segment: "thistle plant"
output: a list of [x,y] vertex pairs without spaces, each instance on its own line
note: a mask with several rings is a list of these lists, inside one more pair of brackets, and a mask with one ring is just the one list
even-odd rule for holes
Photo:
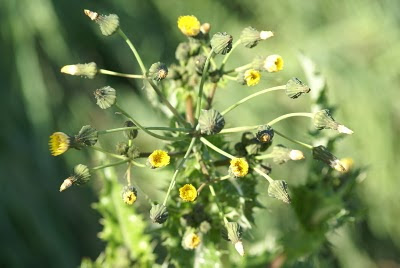
[[[342,162],[322,144],[312,145],[292,138],[290,134],[279,131],[279,122],[297,117],[309,118],[317,130],[327,129],[343,134],[353,134],[350,129],[335,121],[328,110],[288,113],[253,126],[240,126],[225,128],[225,115],[235,109],[245,109],[252,99],[274,92],[287,95],[287,102],[292,102],[313,90],[295,76],[286,83],[259,90],[217,112],[213,105],[213,99],[219,88],[229,83],[238,83],[248,88],[261,85],[261,77],[265,75],[274,76],[284,69],[284,59],[278,54],[257,56],[251,61],[229,70],[224,67],[236,50],[241,48],[247,50],[266,42],[275,35],[269,30],[259,31],[252,27],[246,27],[236,39],[226,32],[211,33],[211,23],[202,23],[194,16],[180,16],[176,23],[186,40],[179,44],[175,54],[177,62],[168,64],[159,61],[147,68],[131,40],[122,29],[124,24],[115,14],[103,15],[85,9],[85,14],[98,25],[103,35],[112,37],[118,35],[127,43],[142,73],[129,74],[103,69],[94,62],[68,65],[61,68],[62,73],[94,79],[99,75],[108,75],[140,80],[149,98],[149,104],[158,107],[163,107],[165,124],[161,126],[148,126],[132,112],[121,106],[118,100],[118,89],[109,84],[93,91],[95,101],[101,109],[114,112],[116,118],[124,117],[125,123],[118,128],[98,130],[89,125],[84,127],[75,135],[56,132],[50,136],[50,152],[56,157],[72,149],[83,150],[87,148],[97,151],[114,160],[95,167],[90,167],[80,164],[75,167],[72,175],[61,184],[60,192],[89,182],[96,172],[111,167],[122,166],[126,168],[125,176],[126,182],[122,187],[120,203],[134,207],[138,199],[144,199],[150,206],[148,222],[157,233],[155,240],[168,250],[164,260],[179,266],[205,249],[218,248],[222,237],[231,242],[233,248],[241,257],[247,253],[242,236],[252,227],[254,207],[262,208],[257,200],[257,192],[263,191],[273,198],[282,201],[281,206],[289,206],[300,199],[291,198],[291,188],[285,180],[272,176],[270,163],[282,165],[290,161],[304,160],[306,154],[299,150],[290,148],[291,144],[299,145],[312,154],[313,158],[342,173],[348,172],[350,161]],[[158,178],[170,181],[163,200],[158,200],[137,191],[131,175],[138,169],[161,169],[173,166],[174,171],[171,178]],[[134,139],[139,135],[148,135],[165,143],[164,148],[154,148],[154,152],[142,152]],[[112,150],[95,145],[104,136],[123,131],[125,139],[116,144],[116,149]],[[242,133],[242,138],[233,145],[224,137],[234,133]],[[265,180],[269,183],[268,189],[256,189],[259,180]],[[279,136],[287,140],[288,144],[274,144],[274,136]],[[178,102],[173,106],[169,96],[176,96]],[[217,64],[218,57],[221,63]]]

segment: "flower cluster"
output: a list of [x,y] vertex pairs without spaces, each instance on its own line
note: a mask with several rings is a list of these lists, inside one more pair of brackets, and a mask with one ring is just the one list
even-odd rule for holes
[[[115,166],[124,166],[126,182],[121,194],[122,203],[136,206],[136,201],[141,199],[135,187],[137,178],[133,175],[138,168],[159,169],[171,165],[174,171],[162,203],[151,202],[150,218],[153,223],[161,224],[171,221],[164,230],[171,232],[165,247],[175,247],[179,244],[172,239],[178,236],[183,249],[190,251],[211,243],[208,234],[210,229],[225,230],[225,237],[242,257],[246,253],[242,240],[242,232],[251,227],[246,218],[247,213],[257,206],[255,187],[259,178],[265,178],[270,185],[265,193],[287,204],[292,202],[287,181],[274,179],[270,176],[272,163],[281,165],[290,162],[305,159],[305,154],[297,149],[290,149],[283,145],[277,145],[269,149],[274,142],[274,136],[277,135],[311,152],[314,158],[341,172],[347,172],[352,165],[351,161],[338,160],[324,145],[313,146],[289,137],[276,129],[274,124],[292,117],[310,117],[316,129],[329,129],[346,134],[353,134],[351,130],[335,121],[327,109],[315,113],[307,112],[285,114],[260,125],[225,128],[225,114],[256,97],[278,90],[286,94],[288,102],[310,92],[310,88],[298,78],[294,77],[284,84],[260,90],[219,111],[213,108],[213,99],[219,86],[231,80],[250,87],[262,85],[261,78],[264,72],[274,74],[284,69],[284,59],[278,54],[257,57],[241,66],[226,71],[225,67],[233,52],[239,47],[252,48],[273,37],[273,32],[267,30],[259,31],[252,27],[245,28],[238,39],[225,32],[217,32],[211,36],[211,23],[202,23],[193,15],[179,17],[176,25],[187,39],[178,45],[175,55],[178,62],[168,65],[160,61],[153,64],[147,69],[131,41],[122,30],[117,14],[103,15],[85,9],[86,16],[98,24],[103,35],[107,36],[118,33],[129,46],[141,70],[141,74],[125,74],[99,68],[95,62],[62,66],[61,73],[93,78],[101,74],[142,80],[148,92],[152,92],[157,98],[151,99],[151,103],[173,117],[162,126],[144,126],[118,103],[117,90],[108,85],[94,90],[95,103],[102,109],[116,110],[116,116],[124,117],[125,123],[119,128],[98,131],[90,126],[84,126],[77,135],[69,135],[62,132],[56,132],[50,136],[49,146],[52,155],[57,156],[67,152],[69,148],[81,149],[90,148],[117,160],[90,168],[81,164],[76,166],[72,175],[63,182],[60,191],[64,191],[71,186],[88,183],[91,172]],[[153,152],[142,152],[135,139],[139,133],[167,142],[165,148],[154,148]],[[125,138],[116,145],[116,150],[95,145],[103,134],[123,132]],[[233,133],[242,133],[242,137],[233,149],[223,136]],[[169,96],[174,96],[180,101],[175,106],[170,103]],[[243,189],[252,194],[242,199]],[[221,64],[216,64],[215,57],[222,57]],[[236,193],[228,189],[236,189]]]

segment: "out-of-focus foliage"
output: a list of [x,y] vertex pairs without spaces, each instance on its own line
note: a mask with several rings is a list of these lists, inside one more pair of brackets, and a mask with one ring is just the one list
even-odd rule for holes
[[[336,118],[344,120],[356,132],[353,136],[336,144],[337,155],[353,157],[357,167],[368,166],[368,177],[357,186],[359,205],[365,220],[341,228],[327,237],[331,245],[321,242],[325,226],[318,226],[319,219],[333,219],[332,225],[339,225],[348,214],[342,214],[343,204],[336,198],[337,192],[346,200],[346,190],[353,185],[346,177],[338,178],[334,196],[311,211],[302,207],[282,207],[280,203],[267,197],[267,185],[259,186],[259,200],[265,207],[255,215],[256,228],[251,232],[252,250],[248,253],[255,257],[247,265],[263,267],[276,256],[271,250],[279,243],[276,239],[281,236],[284,243],[297,247],[293,241],[301,241],[300,245],[319,249],[319,253],[327,262],[335,255],[333,264],[348,267],[369,267],[399,265],[400,232],[398,222],[400,198],[397,192],[399,186],[399,146],[395,139],[400,133],[399,75],[400,63],[400,5],[397,0],[311,1],[190,1],[169,5],[160,0],[83,3],[79,1],[24,0],[0,2],[0,52],[1,119],[3,130],[0,135],[0,172],[2,180],[0,191],[0,229],[1,241],[0,266],[11,267],[42,266],[72,267],[78,265],[84,255],[95,259],[103,248],[95,234],[100,231],[99,217],[89,205],[97,200],[88,187],[58,194],[59,184],[73,165],[85,161],[85,153],[75,152],[59,159],[50,157],[47,148],[47,137],[56,129],[76,131],[82,126],[90,122],[99,129],[109,125],[121,126],[122,122],[112,122],[110,116],[95,107],[91,94],[93,89],[103,86],[106,82],[104,77],[89,81],[61,76],[58,68],[67,63],[95,61],[110,69],[131,72],[139,71],[132,61],[126,59],[129,52],[122,42],[112,39],[104,40],[87,21],[82,12],[83,7],[118,13],[126,30],[133,37],[147,65],[160,59],[167,63],[173,62],[175,46],[183,39],[174,26],[179,15],[191,14],[237,36],[243,28],[249,25],[274,31],[276,36],[267,47],[257,47],[255,54],[280,53],[285,59],[285,77],[281,76],[278,81],[266,77],[261,83],[266,87],[281,83],[294,74],[302,72],[301,65],[297,59],[300,49],[317,63],[329,84],[328,98],[337,108]],[[312,205],[333,192],[323,185],[314,190],[313,185],[315,178],[310,176],[296,164],[291,163],[289,169],[274,169],[275,175],[287,178],[289,183],[297,186],[292,189],[293,197],[300,195]],[[254,100],[250,109],[233,111],[226,119],[248,125],[256,124],[293,110],[284,99],[277,96],[266,96],[274,99],[275,104],[266,106],[264,99]],[[123,79],[107,77],[107,81],[124,90],[123,95],[136,114],[150,123],[157,123],[157,110],[149,110],[141,98],[141,85]],[[216,106],[220,108],[256,90],[230,84],[216,94]],[[293,233],[300,228],[291,221],[295,215],[310,215],[314,220],[315,232],[309,230]],[[161,177],[153,178],[144,173],[137,176],[142,178],[141,186],[154,197],[162,193],[151,186]],[[307,131],[294,122],[282,123],[285,131],[303,139],[308,140]],[[230,67],[248,60],[248,53],[242,50]],[[141,136],[142,148],[155,148],[150,139]],[[311,256],[302,263],[326,266]],[[303,98],[297,104],[308,110],[311,103]],[[95,181],[92,188],[97,192],[99,183]],[[328,211],[319,211],[318,207],[330,207]],[[325,176],[325,170],[315,167],[320,172]],[[217,256],[204,256],[213,261]],[[309,238],[317,243],[306,244]],[[282,238],[282,233],[294,234]],[[117,254],[130,254],[125,252],[113,252]]]

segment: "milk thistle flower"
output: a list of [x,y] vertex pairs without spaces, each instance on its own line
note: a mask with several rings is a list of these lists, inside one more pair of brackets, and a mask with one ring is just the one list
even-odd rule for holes
[[247,162],[244,158],[235,158],[230,161],[230,165],[229,172],[235,177],[244,177],[248,172],[249,166]]
[[248,69],[250,70],[246,70],[246,72],[244,74],[244,79],[246,82],[247,86],[254,86],[258,84],[261,78],[261,76],[260,72],[254,69]]
[[191,37],[195,36],[199,34],[201,25],[200,22],[195,16],[191,15],[187,15],[185,16],[180,16],[177,21],[178,27],[183,34],[187,36]]
[[148,162],[152,168],[158,168],[163,167],[169,164],[170,162],[170,157],[167,152],[166,152],[162,150],[155,150],[148,158]]
[[180,197],[183,201],[188,202],[193,202],[197,197],[197,191],[195,187],[191,184],[185,184],[184,186],[179,189]]
[[199,236],[195,233],[192,231],[188,231],[183,237],[182,241],[182,245],[184,249],[188,250],[192,250],[198,247],[198,246],[201,242],[201,240]]
[[92,79],[94,78],[98,71],[96,63],[92,62],[84,64],[76,64],[63,66],[61,69],[61,72],[66,74],[78,76],[83,76]]
[[267,57],[264,64],[264,68],[269,72],[277,72],[282,70],[284,65],[284,63],[283,58],[279,55],[275,54]]
[[122,198],[125,204],[131,205],[136,201],[137,197],[137,193],[136,189],[132,186],[124,186],[122,190]]
[[70,147],[71,139],[71,137],[66,134],[62,132],[55,132],[50,136],[49,145],[51,153],[53,156],[57,156],[62,154],[67,151]]

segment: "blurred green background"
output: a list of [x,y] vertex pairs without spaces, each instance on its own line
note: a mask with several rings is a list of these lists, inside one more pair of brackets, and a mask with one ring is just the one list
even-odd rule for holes
[[[276,36],[252,50],[237,49],[227,68],[245,64],[257,55],[281,54],[286,62],[284,72],[264,78],[262,85],[254,88],[245,88],[232,83],[217,92],[215,103],[216,109],[222,109],[244,96],[263,88],[283,83],[293,76],[305,78],[297,54],[302,51],[317,63],[329,86],[329,100],[338,107],[334,117],[355,131],[354,135],[340,141],[336,155],[343,157],[353,157],[357,166],[368,166],[368,177],[359,185],[358,194],[364,208],[365,219],[336,231],[329,239],[342,267],[400,267],[400,196],[398,192],[400,185],[400,145],[395,140],[400,134],[400,2],[396,0],[328,0],[324,1],[272,0],[245,1],[233,0],[172,1],[158,0],[136,1],[121,0],[109,1],[2,0],[0,4],[0,83],[2,96],[0,102],[2,129],[0,136],[0,173],[1,177],[0,198],[0,267],[76,267],[84,256],[96,258],[104,246],[96,236],[101,229],[98,215],[90,206],[96,199],[97,184],[60,193],[57,188],[76,163],[97,164],[89,151],[72,151],[59,157],[51,157],[48,150],[48,137],[53,131],[77,132],[82,125],[90,124],[100,130],[121,125],[109,111],[102,111],[95,105],[92,90],[108,84],[121,91],[126,107],[148,125],[162,123],[159,111],[149,106],[139,83],[119,78],[99,76],[92,80],[64,76],[59,71],[62,65],[95,61],[101,68],[130,73],[139,73],[139,69],[123,41],[117,36],[105,38],[83,13],[83,9],[87,8],[101,12],[118,14],[124,31],[132,38],[147,66],[160,60],[169,64],[174,62],[175,46],[185,39],[175,26],[178,15],[194,14],[201,20],[212,24],[212,32],[225,31],[237,38],[243,28],[250,25],[256,28],[274,31]],[[227,116],[227,127],[260,124],[281,114],[296,111],[309,111],[310,104],[307,97],[291,102],[277,95],[255,99],[248,108],[240,107]],[[279,210],[274,209],[272,214],[268,209],[258,212],[254,234],[254,243],[267,244],[270,230],[263,228],[266,218],[272,218]],[[281,123],[281,127],[293,136],[306,141],[311,141],[306,131],[308,123],[300,119]],[[142,175],[141,187],[155,198],[161,193],[150,185],[155,182],[167,184],[169,175],[153,177]],[[301,183],[300,164],[294,164],[276,173],[287,178],[291,184]],[[155,148],[154,140],[140,134],[141,147],[148,150]],[[266,192],[260,187],[261,200],[269,203]]]

